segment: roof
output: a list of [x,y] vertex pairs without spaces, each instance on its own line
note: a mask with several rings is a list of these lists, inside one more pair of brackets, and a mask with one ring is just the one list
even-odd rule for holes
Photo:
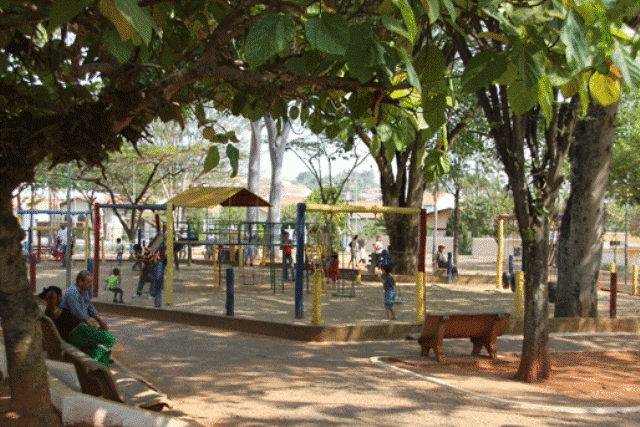
[[241,187],[195,187],[189,189],[167,201],[167,203],[171,203],[175,206],[197,208],[205,208],[218,205],[229,207],[250,207],[257,206],[268,207],[272,204],[246,189]]

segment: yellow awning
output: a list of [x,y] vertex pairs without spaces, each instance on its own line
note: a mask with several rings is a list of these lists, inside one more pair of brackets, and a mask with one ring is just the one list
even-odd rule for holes
[[179,207],[200,208],[205,208],[219,205],[227,207],[251,207],[255,206],[262,207],[270,207],[271,204],[257,195],[246,189],[241,187],[195,187],[189,189],[167,201],[167,202]]

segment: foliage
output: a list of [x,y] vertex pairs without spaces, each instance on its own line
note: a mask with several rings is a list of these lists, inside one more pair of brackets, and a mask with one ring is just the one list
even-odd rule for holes
[[640,92],[630,93],[621,104],[619,113],[616,119],[616,123],[618,131],[616,140],[613,149],[613,156],[609,178],[609,194],[617,199],[618,203],[624,204],[627,197],[630,204],[636,205],[640,203],[640,112],[638,108],[640,104]]

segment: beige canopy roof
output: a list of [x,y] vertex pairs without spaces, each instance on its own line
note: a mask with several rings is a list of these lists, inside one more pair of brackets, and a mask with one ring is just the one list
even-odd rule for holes
[[239,187],[195,187],[189,189],[167,201],[167,203],[171,203],[175,206],[197,208],[205,208],[219,205],[227,207],[271,207],[270,203],[245,188]]

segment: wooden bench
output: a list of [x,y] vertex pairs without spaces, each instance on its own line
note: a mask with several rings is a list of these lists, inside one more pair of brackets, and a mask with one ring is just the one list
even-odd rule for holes
[[505,332],[509,319],[509,314],[505,312],[480,312],[476,313],[426,313],[422,332],[417,339],[422,348],[421,355],[428,357],[432,348],[437,360],[441,363],[444,359],[443,340],[451,338],[469,338],[473,344],[472,355],[479,355],[482,348],[486,348],[491,358],[496,358],[496,338]]
[[138,376],[123,369],[113,371],[90,357],[78,348],[62,340],[52,320],[42,313],[39,318],[43,334],[43,344],[48,358],[54,360],[73,363],[80,388],[83,393],[140,408],[156,411],[160,411],[165,407],[171,407],[168,397],[152,386],[149,382]]

